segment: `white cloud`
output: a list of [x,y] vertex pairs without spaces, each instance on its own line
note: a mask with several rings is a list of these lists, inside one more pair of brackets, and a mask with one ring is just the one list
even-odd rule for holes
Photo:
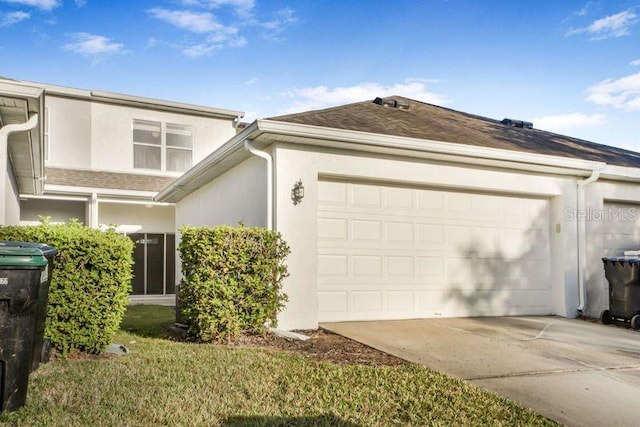
[[44,10],[51,10],[61,5],[61,2],[57,0],[1,0],[8,3],[19,4],[27,6],[35,7]]
[[213,31],[218,31],[224,28],[219,22],[217,22],[213,14],[206,12],[196,12],[185,10],[170,10],[158,8],[149,10],[149,13],[156,18],[181,29],[196,33],[205,33]]
[[260,80],[259,78],[255,77],[252,78],[247,80],[243,82],[243,85],[247,86],[251,86],[257,84]]
[[176,27],[194,33],[207,35],[203,39],[191,44],[179,46],[180,49],[185,56],[192,57],[198,57],[208,55],[214,51],[226,48],[237,48],[245,46],[247,42],[245,38],[239,35],[239,29],[233,26],[226,26],[217,21],[215,16],[208,12],[197,12],[186,10],[150,9],[149,13],[156,18],[166,22]]
[[78,7],[82,7],[86,5],[87,1],[85,0],[75,0],[75,2]]
[[396,83],[392,85],[385,85],[373,82],[364,82],[354,86],[330,88],[323,86],[287,90],[283,95],[292,100],[291,106],[281,113],[285,114],[323,108],[366,100],[372,100],[376,97],[383,97],[393,95],[403,96],[417,100],[438,105],[443,105],[450,102],[449,98],[444,95],[430,91],[423,80],[408,80],[402,83]]
[[618,109],[630,111],[640,111],[640,72],[638,72],[615,80],[611,79],[605,80],[586,89],[588,93],[586,100],[595,104],[603,106],[609,106]]
[[123,45],[112,41],[107,37],[83,32],[70,35],[74,41],[62,46],[63,49],[90,57],[96,58],[121,53],[123,50]]
[[568,36],[585,33],[592,35],[592,40],[600,40],[630,35],[631,33],[631,29],[637,22],[637,14],[630,9],[625,11],[596,20],[587,27],[568,30],[565,35]]
[[592,2],[587,2],[582,8],[578,10],[573,13],[574,16],[582,17],[587,15],[593,4]]
[[603,114],[598,113],[589,115],[581,113],[567,113],[569,114],[551,115],[533,119],[534,127],[560,133],[577,128],[583,128],[587,126],[598,126],[606,123],[607,117]]
[[264,37],[273,40],[278,40],[278,35],[283,31],[284,31],[289,24],[297,22],[297,18],[293,9],[289,8],[284,8],[276,11],[271,20],[263,22],[256,22],[254,23],[266,30]]
[[636,59],[638,60],[631,61],[629,65],[634,66],[640,66],[640,59]]
[[0,14],[0,27],[8,27],[30,18],[30,14],[26,12],[20,11],[12,12]]

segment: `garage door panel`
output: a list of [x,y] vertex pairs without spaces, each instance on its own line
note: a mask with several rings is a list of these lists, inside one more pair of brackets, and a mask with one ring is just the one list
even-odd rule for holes
[[347,241],[348,237],[348,220],[341,218],[319,218],[318,223],[318,239],[321,241]]
[[469,193],[321,181],[319,185],[318,226],[318,280],[320,321],[387,319],[445,316],[526,314],[550,314],[550,238],[548,201],[491,194]]
[[352,231],[351,236],[354,241],[373,241],[378,242],[382,241],[382,225],[380,221],[375,221],[358,219],[351,221],[351,229]]
[[376,207],[381,207],[381,203],[382,197],[381,193],[382,189],[376,186],[351,184],[351,205],[358,207],[365,207],[369,208]]
[[395,209],[399,208],[413,210],[415,206],[415,197],[414,193],[411,189],[399,188],[387,188],[385,194],[384,201],[384,205],[386,208]]
[[348,197],[348,187],[346,183],[332,182],[328,181],[323,183],[323,185],[318,187],[318,202],[324,205],[346,206]]

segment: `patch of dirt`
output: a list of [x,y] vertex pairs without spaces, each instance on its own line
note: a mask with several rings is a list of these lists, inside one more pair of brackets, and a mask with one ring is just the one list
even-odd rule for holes
[[374,366],[398,366],[410,364],[408,362],[360,343],[321,329],[316,330],[304,331],[296,331],[311,338],[305,341],[280,337],[272,333],[267,333],[263,335],[244,335],[236,339],[230,346],[246,348],[262,348],[296,354],[315,361],[328,362],[343,365],[351,365],[358,364]]

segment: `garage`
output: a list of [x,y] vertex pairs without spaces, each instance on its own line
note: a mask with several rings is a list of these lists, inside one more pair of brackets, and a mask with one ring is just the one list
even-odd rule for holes
[[159,194],[156,201],[176,204],[176,230],[185,225],[243,224],[268,228],[279,232],[292,250],[286,260],[288,274],[282,289],[289,299],[277,319],[279,329],[312,329],[325,322],[490,316],[556,315],[597,317],[609,305],[601,258],[640,246],[640,154],[524,126],[523,122],[482,117],[393,95],[331,108],[256,120]]
[[318,314],[320,322],[330,321],[472,316],[551,314],[551,280],[550,219],[549,200],[542,199],[438,189],[405,187],[387,184],[321,180],[318,184]]

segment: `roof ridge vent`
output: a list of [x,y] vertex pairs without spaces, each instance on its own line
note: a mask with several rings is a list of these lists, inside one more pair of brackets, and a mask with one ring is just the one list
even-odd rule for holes
[[533,123],[531,122],[526,121],[507,118],[505,118],[500,122],[503,124],[507,126],[522,128],[533,129]]
[[373,102],[374,103],[385,107],[394,108],[405,110],[409,110],[409,103],[405,101],[390,98],[386,98],[376,97]]

